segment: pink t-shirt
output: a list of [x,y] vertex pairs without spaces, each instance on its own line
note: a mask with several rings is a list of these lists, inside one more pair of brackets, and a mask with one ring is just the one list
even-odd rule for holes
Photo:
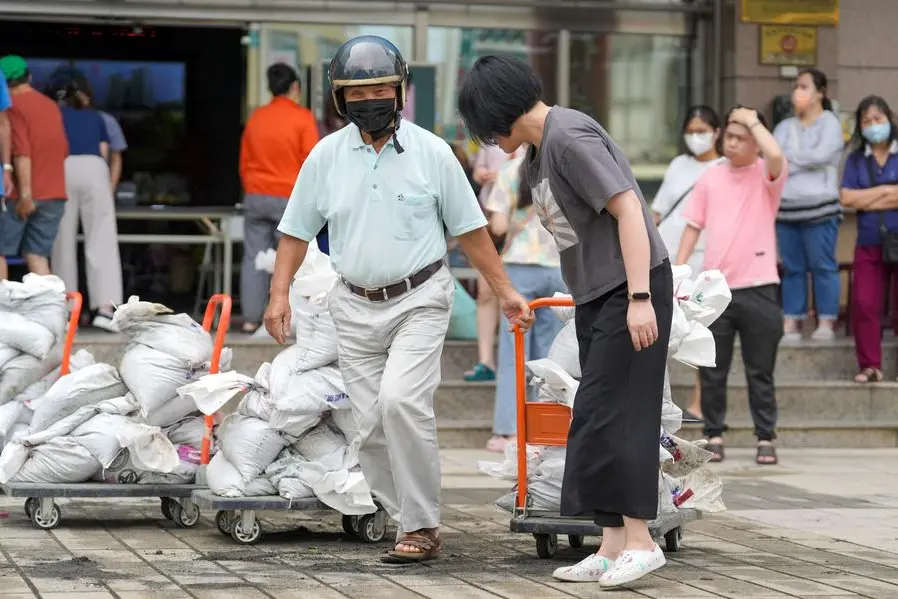
[[782,191],[788,176],[786,164],[777,180],[771,180],[761,158],[754,165],[735,169],[727,161],[710,168],[700,177],[682,216],[687,222],[703,231],[706,245],[704,266],[705,270],[718,269],[725,275],[730,288],[735,289],[778,283],[775,221],[780,203]]

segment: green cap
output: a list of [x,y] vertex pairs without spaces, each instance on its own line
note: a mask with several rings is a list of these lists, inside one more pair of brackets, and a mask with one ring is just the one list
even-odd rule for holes
[[0,58],[0,68],[6,80],[9,81],[23,77],[28,71],[28,67],[26,62],[21,56],[15,55],[8,55]]

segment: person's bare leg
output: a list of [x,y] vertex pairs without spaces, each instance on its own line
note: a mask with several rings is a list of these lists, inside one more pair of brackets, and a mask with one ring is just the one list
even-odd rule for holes
[[5,257],[0,256],[0,280],[4,280],[8,279],[8,266]]
[[26,254],[25,257],[26,262],[29,272],[40,275],[50,275],[51,272],[48,258],[32,254]]
[[629,551],[652,551],[655,547],[655,543],[651,535],[646,520],[635,519],[623,516],[624,524],[623,528],[625,539],[625,544],[623,549]]
[[499,309],[498,300],[487,282],[480,274],[477,283],[477,299],[478,351],[479,361],[493,370],[496,368],[495,355],[495,342],[499,320]]
[[625,548],[627,542],[626,527],[602,527],[602,540],[599,548],[597,554],[607,558],[613,562]]
[[692,399],[687,411],[698,418],[702,418],[701,403],[701,388],[700,377],[697,371],[695,377],[696,378],[695,385],[693,390]]

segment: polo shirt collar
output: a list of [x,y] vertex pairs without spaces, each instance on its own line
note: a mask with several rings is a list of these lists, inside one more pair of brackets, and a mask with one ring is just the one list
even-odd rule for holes
[[[349,139],[351,149],[358,149],[366,147],[367,145],[362,138],[360,129],[354,123],[350,123],[345,126],[350,128]],[[403,148],[407,148],[409,139],[407,129],[400,124],[400,128],[395,134]],[[391,136],[384,147],[394,147],[394,136]]]
[[[898,141],[893,140],[889,148],[889,154],[893,155],[898,154]],[[867,157],[872,155],[872,149],[869,143],[865,145],[864,156]]]

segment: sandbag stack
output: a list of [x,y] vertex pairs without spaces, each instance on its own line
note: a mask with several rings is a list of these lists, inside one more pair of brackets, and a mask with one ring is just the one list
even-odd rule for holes
[[[705,466],[712,454],[703,449],[704,441],[690,442],[674,436],[682,425],[682,411],[672,400],[669,375],[666,371],[663,393],[662,422],[659,447],[659,518],[680,508],[692,508],[709,512],[719,512],[725,509],[721,499],[722,480]],[[674,266],[674,314],[668,351],[669,357],[694,367],[715,365],[715,342],[708,326],[722,314],[732,297],[722,273],[716,270],[703,272],[693,279],[690,266]],[[547,358],[528,362],[527,366],[531,375],[531,401],[560,402],[572,408],[581,375],[573,307],[551,309],[565,324],[554,341]],[[532,510],[558,512],[560,507],[561,489],[565,463],[565,448],[527,445],[528,485]],[[517,444],[508,444],[504,463],[480,462],[477,468],[494,478],[517,481]],[[513,492],[497,500],[496,506],[512,512],[516,496]]]
[[236,404],[236,408],[217,429],[216,438],[221,450],[211,460],[206,475],[209,487],[215,494],[228,497],[278,495],[291,500],[317,497],[320,501],[345,514],[358,515],[376,511],[371,495],[358,464],[357,429],[337,361],[337,340],[335,327],[327,308],[327,293],[337,279],[326,255],[311,246],[291,291],[293,320],[299,333],[295,344],[285,349],[270,363],[264,363],[253,378],[234,372],[206,376],[178,391],[183,397],[190,398],[203,413],[230,412],[227,406]]

